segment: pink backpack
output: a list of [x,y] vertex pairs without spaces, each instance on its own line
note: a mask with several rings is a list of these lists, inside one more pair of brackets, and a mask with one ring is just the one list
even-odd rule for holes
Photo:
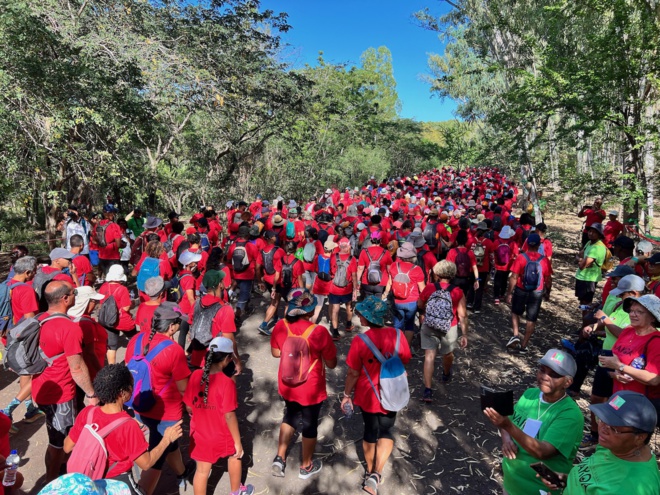
[[105,443],[106,436],[122,424],[130,420],[130,417],[123,417],[115,420],[99,431],[98,424],[93,423],[93,414],[100,407],[92,407],[88,413],[86,423],[74,448],[67,464],[67,469],[68,473],[80,473],[89,477],[93,480],[99,480],[104,478],[106,472],[110,470],[107,465],[108,459],[108,455]]
[[292,332],[287,322],[284,323],[287,329],[287,337],[282,345],[280,363],[280,371],[282,383],[289,387],[296,387],[305,383],[318,360],[311,361],[310,350],[308,339],[317,326],[316,324],[311,324],[302,335],[297,335]]

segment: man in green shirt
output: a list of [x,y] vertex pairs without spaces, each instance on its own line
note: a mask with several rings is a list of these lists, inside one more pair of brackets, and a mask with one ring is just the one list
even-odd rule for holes
[[136,238],[144,232],[144,227],[145,219],[143,216],[143,211],[139,208],[135,208],[126,218],[128,227],[134,234]]
[[558,472],[567,472],[571,468],[582,435],[583,417],[578,406],[566,393],[566,389],[571,385],[577,366],[572,356],[564,351],[551,348],[539,362],[537,374],[538,388],[527,389],[514,407],[514,414],[510,417],[504,417],[491,408],[485,408],[484,413],[499,430],[502,438],[504,485],[505,495],[523,495],[538,494],[539,490],[548,491],[529,464],[542,461],[551,469]]
[[601,269],[606,257],[607,249],[603,241],[604,236],[602,224],[598,223],[594,223],[588,229],[588,234],[589,240],[580,252],[578,256],[578,269],[576,273],[575,295],[579,300],[581,305],[587,305],[592,303],[596,289],[596,285],[602,278],[602,273]]

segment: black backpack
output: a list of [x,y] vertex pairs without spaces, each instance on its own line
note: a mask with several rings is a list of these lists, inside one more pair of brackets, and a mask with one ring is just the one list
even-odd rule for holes
[[213,320],[223,305],[221,302],[217,302],[208,307],[203,308],[201,305],[201,300],[198,299],[194,307],[193,320],[193,324],[190,330],[190,338],[195,340],[204,346],[208,346],[213,338],[212,331],[212,326]]
[[99,221],[96,227],[95,236],[95,240],[98,247],[103,248],[107,247],[106,235],[106,231],[109,225],[114,222],[109,222],[102,226]]
[[267,251],[262,250],[262,254],[264,263],[264,270],[267,275],[273,275],[276,271],[274,267],[274,257],[276,252],[278,248],[274,247],[270,252],[265,252]]
[[293,287],[293,268],[295,264],[299,260],[294,256],[290,263],[285,263],[283,259],[281,275],[282,285],[285,290],[288,291]]
[[19,375],[36,375],[41,373],[63,354],[59,354],[52,357],[47,357],[39,345],[40,331],[43,324],[48,321],[59,318],[63,318],[70,320],[66,314],[60,313],[55,313],[47,317],[40,321],[38,319],[43,313],[31,318],[24,319],[8,332],[7,337],[7,345],[3,363],[6,369],[10,369]]
[[98,321],[104,328],[109,329],[114,329],[119,322],[119,309],[116,301],[114,295],[110,295],[102,304],[99,310],[98,315]]
[[494,215],[492,222],[492,230],[496,231],[498,232],[502,230],[503,224],[501,215],[497,214],[498,215]]
[[36,293],[37,297],[39,300],[43,299],[43,292],[47,284],[54,279],[54,277],[62,273],[62,270],[57,270],[50,273],[45,273],[43,269],[39,268],[32,282],[32,286]]

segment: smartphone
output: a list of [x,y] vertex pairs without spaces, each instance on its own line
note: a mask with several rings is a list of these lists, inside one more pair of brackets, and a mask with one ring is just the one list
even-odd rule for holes
[[561,479],[558,474],[554,471],[550,469],[542,462],[530,464],[531,468],[536,472],[544,479],[562,489],[566,487],[566,481]]

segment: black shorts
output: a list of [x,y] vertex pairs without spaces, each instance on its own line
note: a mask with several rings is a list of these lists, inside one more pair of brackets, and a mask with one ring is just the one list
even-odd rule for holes
[[542,301],[543,291],[526,291],[518,287],[516,287],[513,294],[511,308],[513,314],[521,316],[526,312],[526,320],[529,322],[536,322],[538,317]]
[[40,405],[46,416],[46,422],[49,445],[58,449],[62,449],[64,445],[64,441],[73,426],[77,412],[76,398],[62,404],[46,405]]
[[334,305],[346,304],[350,304],[352,301],[352,293],[344,295],[339,295],[329,294],[329,304]]
[[613,392],[613,379],[609,374],[612,370],[608,368],[597,366],[595,370],[591,394],[598,397],[609,398]]
[[596,283],[587,281],[576,280],[575,287],[575,295],[581,303],[587,304],[592,303],[596,289]]

